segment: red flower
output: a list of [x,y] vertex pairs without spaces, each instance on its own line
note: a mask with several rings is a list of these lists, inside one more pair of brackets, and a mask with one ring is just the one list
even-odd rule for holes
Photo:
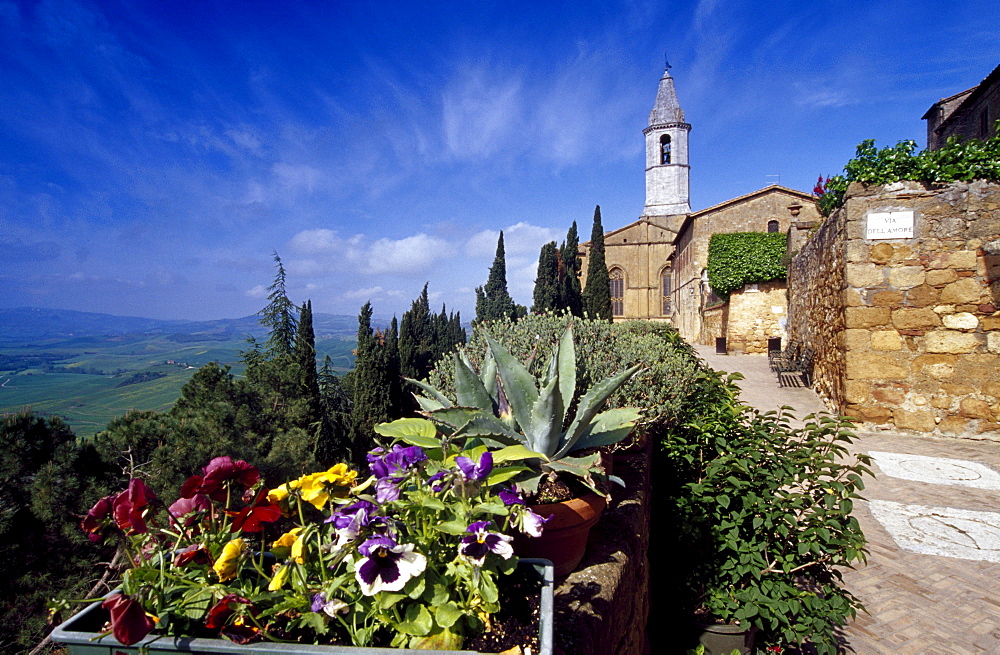
[[115,639],[127,647],[141,640],[151,631],[155,624],[152,619],[148,616],[140,603],[136,599],[120,594],[108,597],[101,606],[109,611],[111,618],[112,633]]
[[188,517],[184,524],[185,527],[190,527],[196,524],[199,518],[197,515],[192,516],[188,516],[197,512],[208,512],[211,508],[211,502],[208,496],[201,494],[195,494],[190,497],[183,497],[174,502],[168,509],[171,515],[178,520],[186,516]]
[[209,629],[219,629],[225,626],[228,621],[237,610],[239,605],[247,605],[252,607],[252,603],[249,599],[233,594],[225,595],[216,605],[209,609],[205,622],[205,626]]
[[202,546],[197,544],[193,544],[176,553],[173,560],[174,564],[178,567],[182,567],[191,562],[202,565],[213,564],[210,552]]
[[233,533],[241,531],[246,532],[260,532],[263,528],[262,523],[277,521],[281,516],[281,510],[278,504],[265,502],[267,497],[267,490],[262,490],[252,504],[244,508],[235,516],[231,530]]
[[144,517],[146,508],[151,502],[157,500],[155,495],[142,480],[134,478],[129,483],[127,490],[118,494],[113,501],[112,508],[115,521],[120,529],[127,534],[142,534],[148,531]]
[[115,496],[111,495],[101,499],[88,511],[86,516],[81,522],[81,527],[87,534],[88,539],[93,542],[100,541],[103,535],[104,530],[111,524],[110,516],[112,511]]
[[214,500],[222,502],[228,497],[224,482],[233,481],[245,488],[249,488],[256,484],[260,477],[258,469],[250,464],[243,460],[233,460],[228,456],[220,456],[212,459],[203,470],[203,475],[193,475],[182,485],[181,496],[187,498],[191,497],[196,493],[204,493]]

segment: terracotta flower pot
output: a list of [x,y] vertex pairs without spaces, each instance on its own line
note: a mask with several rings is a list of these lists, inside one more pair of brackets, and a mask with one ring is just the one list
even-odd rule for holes
[[515,547],[517,554],[521,557],[545,558],[551,560],[555,566],[555,576],[563,576],[573,571],[579,564],[585,552],[590,529],[596,523],[607,504],[606,498],[596,493],[589,493],[581,497],[556,503],[531,506],[531,510],[544,518],[551,517],[545,525],[542,536],[537,538],[533,538],[521,535],[515,538]]

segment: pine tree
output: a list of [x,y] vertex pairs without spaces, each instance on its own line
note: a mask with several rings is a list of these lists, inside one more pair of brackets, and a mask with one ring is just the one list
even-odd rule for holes
[[560,308],[567,310],[575,316],[583,316],[583,306],[580,285],[580,278],[581,268],[578,254],[579,244],[577,225],[575,220],[567,233],[567,237],[560,248],[559,254],[560,264]]
[[500,231],[495,258],[490,270],[488,278],[484,287],[477,287],[476,292],[477,297],[476,306],[476,321],[481,322],[506,319],[515,320],[518,316],[518,308],[509,294],[507,286],[505,254],[503,232]]
[[561,306],[560,300],[559,259],[556,243],[552,241],[542,246],[540,253],[534,289],[532,312],[538,314],[557,311]]
[[272,254],[277,266],[277,272],[274,280],[268,288],[269,292],[268,298],[269,303],[260,313],[260,321],[262,325],[270,328],[270,335],[266,345],[266,352],[270,358],[282,355],[290,355],[293,347],[296,329],[296,322],[293,313],[295,307],[287,296],[285,284],[286,274],[280,258],[276,252]]
[[595,210],[587,272],[587,286],[583,293],[583,309],[590,318],[612,320],[612,310],[610,294],[610,283],[608,271],[606,266],[604,236],[601,220],[600,205]]

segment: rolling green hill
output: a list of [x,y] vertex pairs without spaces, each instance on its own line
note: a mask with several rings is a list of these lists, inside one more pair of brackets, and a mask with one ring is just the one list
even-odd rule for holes
[[[131,409],[167,410],[178,397],[182,387],[199,367],[213,361],[231,366],[237,375],[241,374],[240,351],[247,348],[246,335],[252,334],[259,339],[267,337],[254,317],[206,322],[165,321],[52,310],[17,309],[0,311],[0,413],[18,411],[29,406],[36,414],[62,416],[79,436],[91,436],[104,428],[109,421]],[[318,357],[330,356],[336,371],[343,372],[352,369],[357,317],[317,314],[314,318]]]

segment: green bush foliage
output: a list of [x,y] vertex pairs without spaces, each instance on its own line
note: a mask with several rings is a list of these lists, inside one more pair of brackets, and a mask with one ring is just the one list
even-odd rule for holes
[[825,415],[808,415],[801,430],[791,427],[789,408],[763,414],[738,402],[737,376],[725,377],[711,370],[702,374],[676,422],[661,433],[663,456],[657,478],[667,480],[667,491],[660,493],[654,520],[674,522],[676,530],[654,547],[659,551],[674,549],[685,566],[673,568],[677,594],[686,598],[688,611],[700,610],[719,620],[752,625],[761,630],[764,642],[778,646],[810,644],[810,651],[821,655],[837,653],[836,631],[863,606],[842,584],[841,569],[865,558],[865,537],[852,511],[863,487],[862,474],[870,474],[867,455],[849,456],[846,447],[853,437],[849,421]]
[[818,189],[823,192],[817,200],[817,207],[824,216],[828,216],[836,209],[843,205],[845,192],[851,182],[878,185],[907,180],[936,184],[982,179],[996,182],[1000,181],[1000,134],[987,140],[951,138],[938,150],[916,151],[916,142],[909,140],[900,141],[894,146],[876,149],[874,140],[866,140],[857,146],[855,157],[844,166],[844,174],[831,177]]
[[[467,349],[471,361],[478,368],[487,347],[484,330],[507,348],[518,361],[525,362],[533,375],[540,376],[552,350],[568,324],[573,323],[577,363],[577,393],[586,388],[635,364],[643,364],[645,369],[637,374],[609,399],[608,408],[635,407],[643,409],[645,424],[667,421],[678,413],[698,373],[698,361],[691,347],[685,343],[672,326],[644,321],[633,321],[613,324],[606,321],[575,318],[567,314],[557,315],[530,315],[515,322],[497,321],[476,327]],[[428,378],[430,383],[454,399],[453,367],[450,359],[443,359]]]
[[709,283],[714,291],[721,297],[727,297],[730,293],[746,284],[786,278],[787,271],[784,261],[786,251],[787,237],[783,234],[748,232],[714,234],[710,237],[707,269]]

